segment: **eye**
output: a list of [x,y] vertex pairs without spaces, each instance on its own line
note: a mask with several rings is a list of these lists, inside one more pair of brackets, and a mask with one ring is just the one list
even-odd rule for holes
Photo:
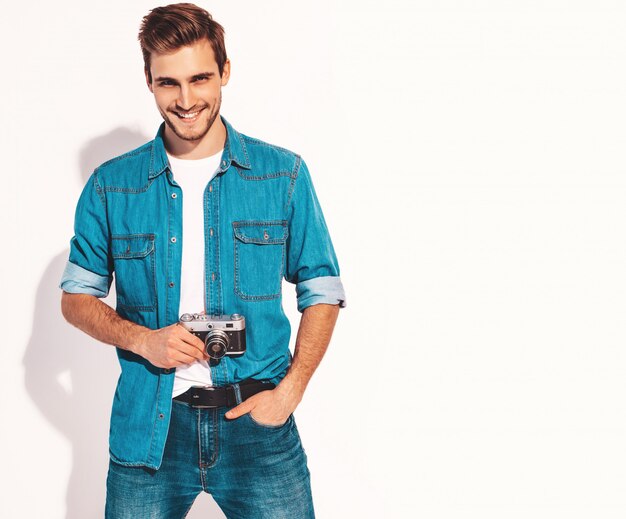
[[172,86],[175,84],[170,80],[164,80],[159,82],[159,86],[165,86],[163,87]]

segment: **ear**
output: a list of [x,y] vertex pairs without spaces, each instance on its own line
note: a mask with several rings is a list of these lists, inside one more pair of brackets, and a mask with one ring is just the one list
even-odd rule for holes
[[228,83],[230,76],[230,60],[228,59],[227,58],[224,64],[221,79],[221,86],[226,86]]
[[150,73],[148,69],[144,69],[144,71],[146,83],[151,93],[153,93],[153,89],[151,80],[150,75]]

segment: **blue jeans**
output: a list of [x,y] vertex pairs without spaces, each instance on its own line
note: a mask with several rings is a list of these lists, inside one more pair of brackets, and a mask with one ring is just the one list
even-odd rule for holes
[[203,491],[211,494],[228,519],[314,519],[309,470],[293,415],[281,426],[268,426],[259,424],[248,414],[234,420],[227,420],[224,415],[228,408],[196,409],[187,404],[174,400],[170,425],[162,465],[157,471],[143,467],[127,467],[111,461],[107,481],[106,519],[172,519],[185,517],[198,494]]

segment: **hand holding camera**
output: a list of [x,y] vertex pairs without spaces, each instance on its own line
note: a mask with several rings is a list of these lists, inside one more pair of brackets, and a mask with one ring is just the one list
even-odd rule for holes
[[227,316],[210,316],[203,314],[183,314],[178,323],[156,330],[146,330],[132,351],[147,359],[154,366],[162,368],[173,368],[202,360],[206,361],[212,359],[217,362],[226,355],[233,356],[239,356],[244,354],[246,349],[245,318],[237,313]]
[[147,359],[153,365],[160,368],[172,368],[202,360],[210,359],[204,352],[205,345],[199,338],[190,333],[176,322],[175,324],[156,330],[147,330],[140,337],[138,342],[132,351]]
[[199,339],[203,341],[204,345],[204,351],[211,359],[218,360],[226,355],[233,356],[240,356],[244,354],[246,349],[245,318],[238,314],[234,314],[226,316],[211,316],[204,314],[190,314],[186,313],[181,316],[179,324],[188,331]]

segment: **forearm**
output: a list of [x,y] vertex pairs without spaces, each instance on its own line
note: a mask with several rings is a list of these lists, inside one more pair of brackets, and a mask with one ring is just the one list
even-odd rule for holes
[[311,378],[321,361],[328,347],[339,312],[339,305],[318,304],[306,308],[302,315],[297,335],[293,359],[287,374],[277,388],[299,403]]
[[135,352],[144,339],[149,329],[124,319],[112,308],[94,296],[83,294],[72,294],[64,292],[62,296],[61,305],[63,315],[67,321],[92,337],[104,343],[117,346],[123,349]]

